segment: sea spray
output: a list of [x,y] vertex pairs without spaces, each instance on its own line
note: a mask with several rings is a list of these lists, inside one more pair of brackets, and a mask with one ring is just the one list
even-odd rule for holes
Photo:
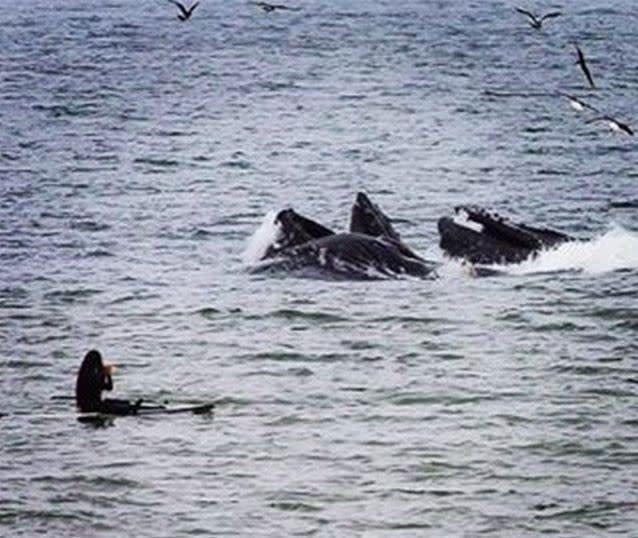
[[269,247],[276,242],[280,231],[280,226],[274,222],[277,214],[275,211],[269,211],[265,216],[261,224],[248,240],[247,245],[242,255],[243,262],[247,265],[255,264],[261,260]]
[[576,241],[564,243],[553,249],[541,251],[537,256],[528,259],[518,264],[507,266],[506,271],[511,274],[526,274],[573,270],[596,274],[625,269],[638,269],[638,233],[627,230],[615,224],[610,230],[598,237],[585,241]]

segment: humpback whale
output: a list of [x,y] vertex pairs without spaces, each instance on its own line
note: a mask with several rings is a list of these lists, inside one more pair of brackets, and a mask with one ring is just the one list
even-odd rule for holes
[[338,233],[296,212],[291,208],[280,211],[275,218],[275,224],[278,228],[276,240],[266,249],[261,262],[253,268],[253,272],[275,271],[298,272],[337,279],[368,280],[409,276],[423,278],[433,277],[435,264],[422,258],[405,245],[387,217],[378,206],[372,203],[365,193],[359,192],[352,207],[349,232]]
[[[553,247],[565,242],[575,240],[575,238],[560,232],[544,228],[536,228],[523,224],[514,222],[477,206],[456,206],[457,218],[443,217],[438,222],[441,249],[451,257],[462,258],[474,264],[518,263],[537,253],[541,250]],[[465,221],[458,219],[462,215],[466,217]]]

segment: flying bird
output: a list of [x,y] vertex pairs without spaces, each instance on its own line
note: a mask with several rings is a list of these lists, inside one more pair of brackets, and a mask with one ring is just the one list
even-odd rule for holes
[[632,137],[634,134],[633,130],[626,124],[608,115],[604,115],[602,116],[596,117],[589,120],[585,123],[591,123],[601,121],[605,121],[610,129],[615,132],[624,133]]
[[199,2],[196,2],[188,8],[183,4],[177,0],[168,0],[179,8],[180,12],[177,16],[179,20],[184,21],[189,20],[193,12],[199,4]]
[[262,1],[258,2],[251,2],[255,5],[262,8],[264,11],[269,13],[278,10],[284,10],[297,11],[300,9],[291,7],[281,4],[273,4]]
[[544,21],[547,19],[554,18],[559,16],[562,14],[559,12],[551,12],[541,16],[540,17],[528,11],[518,7],[515,7],[516,11],[527,16],[529,20],[528,21],[531,27],[537,30],[541,29]]
[[577,59],[576,64],[578,64],[583,72],[591,88],[595,90],[595,85],[590,71],[587,65],[584,54],[576,42],[572,42],[576,50],[577,55]]

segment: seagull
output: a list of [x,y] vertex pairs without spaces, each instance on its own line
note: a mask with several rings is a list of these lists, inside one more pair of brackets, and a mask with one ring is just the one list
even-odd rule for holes
[[283,10],[298,11],[300,8],[294,8],[281,4],[273,4],[262,1],[257,2],[251,2],[255,5],[262,8],[264,11],[269,13],[278,10]]
[[620,133],[624,133],[632,137],[634,134],[633,130],[626,124],[612,117],[607,115],[602,116],[596,117],[589,120],[585,123],[591,123],[599,121],[603,121],[607,122],[608,126],[612,131]]
[[531,27],[537,30],[541,30],[543,22],[547,19],[554,18],[559,16],[562,14],[559,12],[551,12],[539,17],[530,12],[516,6],[516,11],[527,16],[529,19],[529,23]]
[[575,96],[564,92],[558,91],[556,94],[569,100],[570,105],[575,111],[581,112],[586,109],[591,110],[595,112],[601,112],[597,108],[587,103]]
[[576,42],[572,42],[575,47],[577,55],[577,60],[576,62],[580,67],[588,81],[591,88],[594,89],[595,85],[590,71],[586,63],[585,57],[582,51]]
[[199,5],[199,2],[195,2],[190,8],[186,8],[182,3],[176,0],[169,0],[170,2],[178,7],[181,13],[176,16],[182,21],[189,20],[195,8]]

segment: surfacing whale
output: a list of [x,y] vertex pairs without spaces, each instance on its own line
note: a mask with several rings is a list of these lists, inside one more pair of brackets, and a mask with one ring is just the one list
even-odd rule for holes
[[[456,206],[457,217],[442,217],[438,222],[441,249],[449,256],[464,259],[475,264],[491,264],[518,263],[536,254],[541,250],[551,248],[576,238],[554,230],[543,228],[536,228],[523,224],[510,221],[505,218],[475,206]],[[458,219],[462,215],[466,217],[465,221]]]
[[289,209],[281,210],[274,219],[278,230],[276,240],[266,249],[261,262],[251,270],[254,272],[294,272],[309,276],[317,276],[337,279],[368,280],[406,277],[433,278],[435,264],[427,261],[412,251],[402,240],[391,224],[390,219],[361,191],[353,204],[349,232],[337,233],[322,225]]

